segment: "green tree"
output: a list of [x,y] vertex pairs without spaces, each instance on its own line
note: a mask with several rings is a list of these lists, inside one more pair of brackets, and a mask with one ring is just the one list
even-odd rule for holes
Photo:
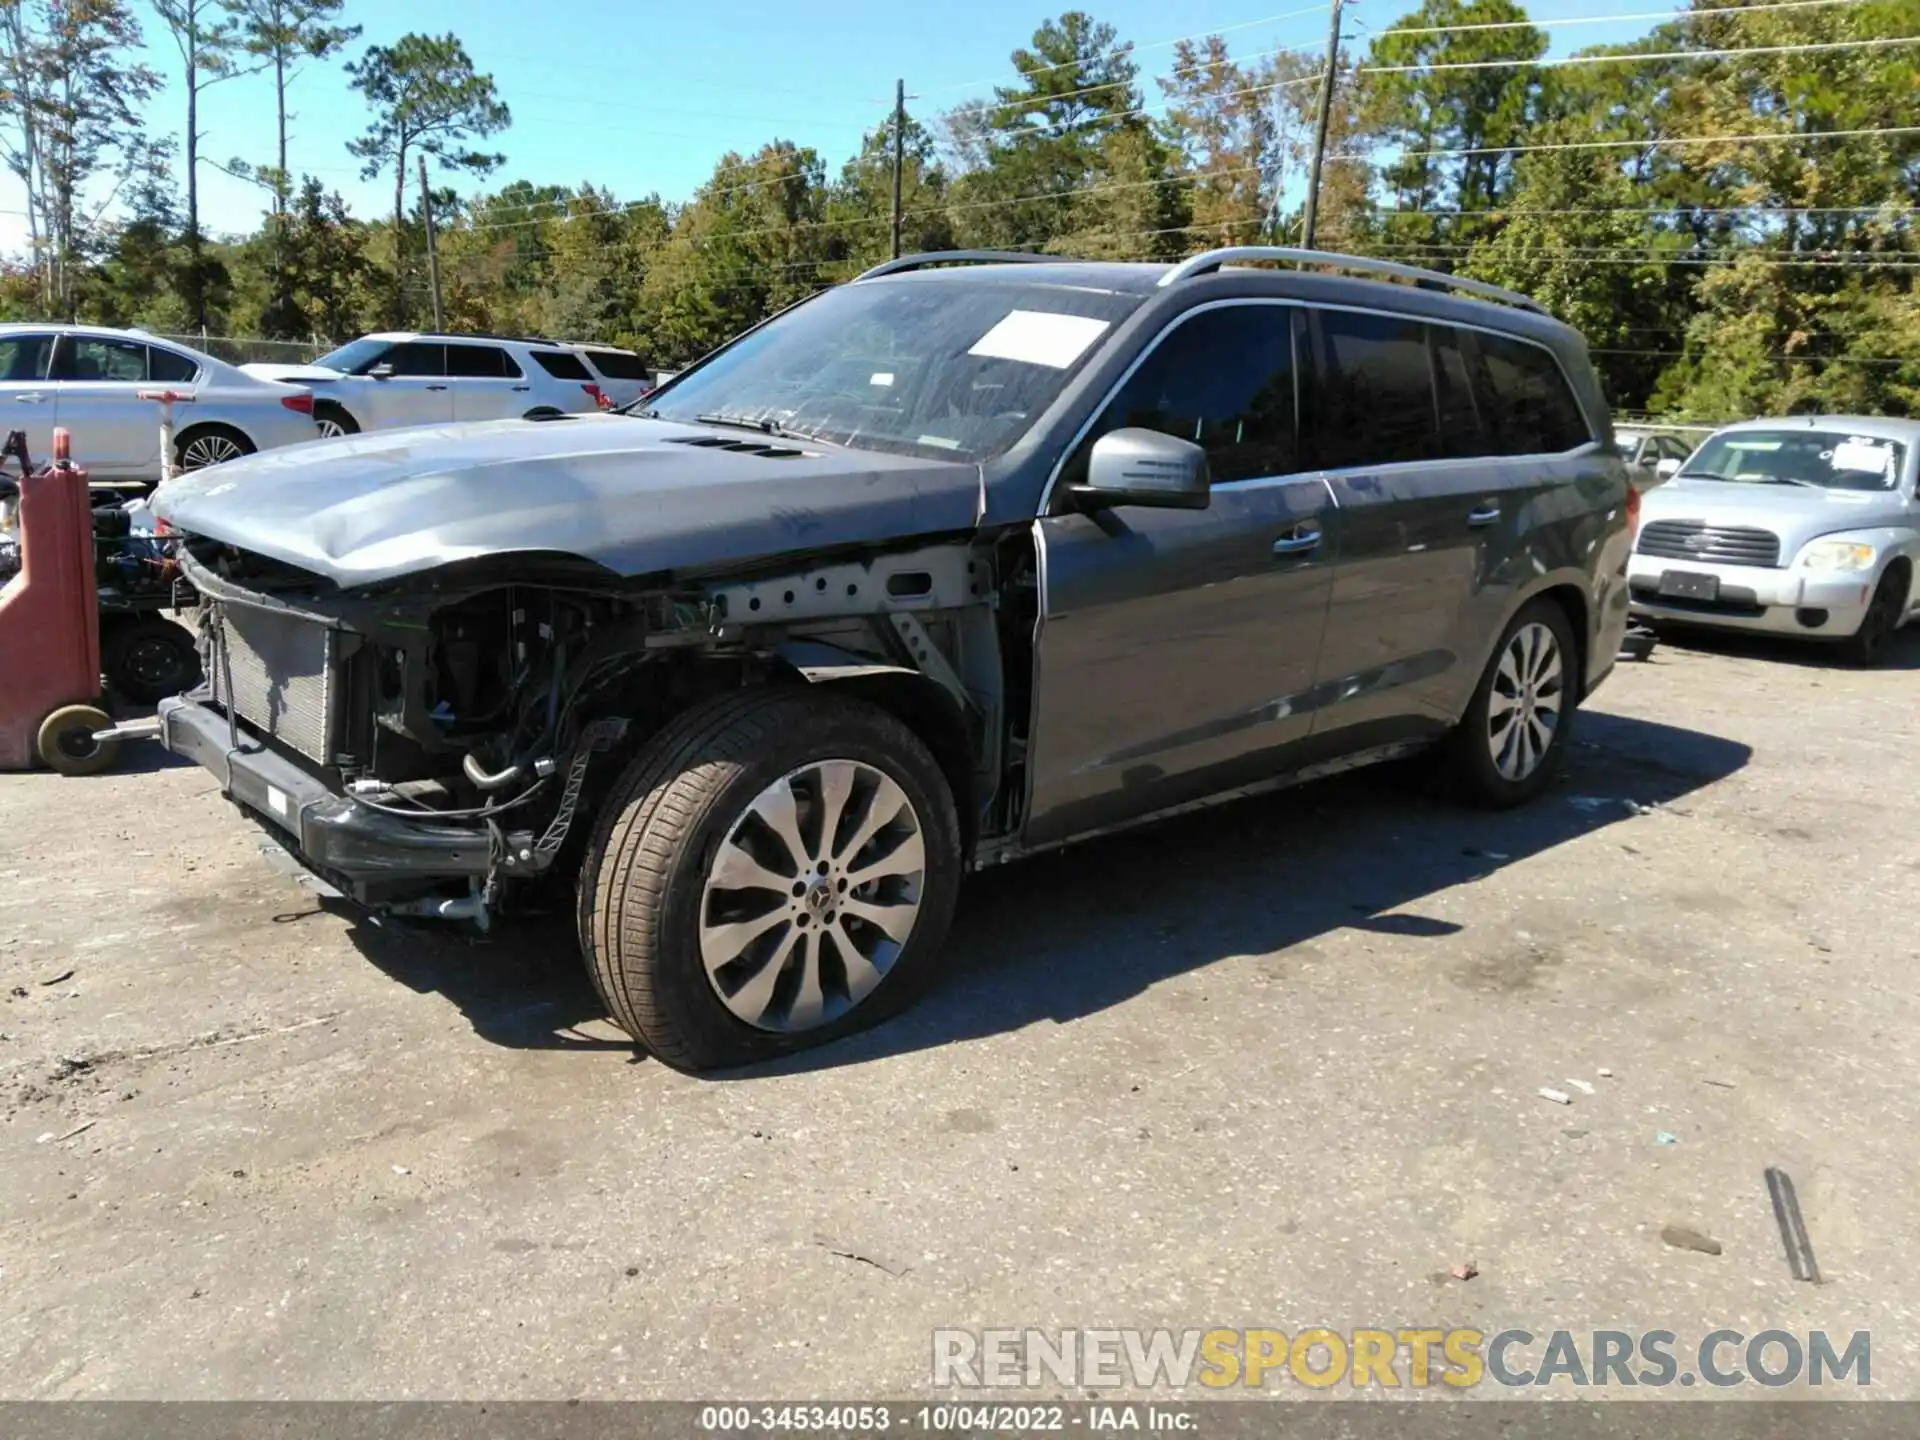
[[[855,269],[877,263],[891,254],[892,162],[892,116],[864,135],[860,152],[845,163],[827,199],[826,213],[830,234],[826,243],[831,253]],[[937,158],[934,136],[909,114],[902,133],[902,249],[905,254],[954,248],[954,230],[945,209],[950,176]]]
[[230,169],[259,178],[272,192],[275,212],[285,212],[292,189],[288,166],[288,89],[298,77],[300,62],[322,60],[340,51],[363,32],[360,25],[345,26],[335,23],[345,0],[220,0],[237,22],[239,47],[273,73],[276,110],[276,159],[272,166],[249,167],[237,159]]
[[173,40],[180,59],[180,76],[187,106],[183,142],[186,183],[185,238],[189,262],[184,277],[191,324],[203,328],[207,325],[207,291],[222,278],[208,273],[199,214],[198,172],[200,133],[198,115],[201,92],[210,86],[246,72],[234,61],[239,31],[233,16],[222,11],[218,0],[149,0],[154,12]]
[[0,14],[0,154],[25,189],[33,255],[46,314],[72,314],[82,269],[106,208],[87,209],[84,198],[97,177],[112,177],[112,192],[151,167],[154,151],[145,139],[138,108],[158,89],[159,77],[136,58],[141,48],[140,28],[124,0],[2,0]]
[[471,148],[471,143],[504,130],[512,121],[508,106],[498,99],[492,78],[477,71],[456,35],[430,36],[411,32],[390,47],[375,45],[347,68],[353,87],[363,95],[375,115],[364,134],[347,145],[349,152],[364,162],[362,177],[373,180],[390,166],[394,175],[393,229],[394,261],[390,313],[395,324],[404,324],[407,315],[405,254],[407,165],[411,157],[423,154],[445,170],[484,176],[504,162],[504,156]]
[[1257,242],[1265,233],[1279,175],[1280,150],[1275,111],[1269,99],[1273,82],[1264,68],[1233,63],[1225,41],[1216,34],[1197,46],[1184,39],[1175,46],[1173,72],[1156,82],[1169,103],[1165,118],[1169,133],[1192,175],[1189,204],[1197,240],[1204,245]]

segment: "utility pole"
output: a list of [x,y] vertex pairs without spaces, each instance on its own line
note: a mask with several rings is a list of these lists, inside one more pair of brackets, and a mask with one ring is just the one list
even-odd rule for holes
[[891,247],[892,258],[899,258],[902,250],[902,182],[904,159],[905,94],[903,78],[896,81],[896,101],[893,119],[892,150]]
[[1343,0],[1332,0],[1330,36],[1318,108],[1307,195],[1305,199],[1302,246],[1307,249],[1314,249],[1321,175],[1336,79],[1341,37]]
[[437,261],[437,239],[424,153],[418,157],[418,173],[425,230],[432,300],[434,331],[439,333],[444,331],[442,296]]

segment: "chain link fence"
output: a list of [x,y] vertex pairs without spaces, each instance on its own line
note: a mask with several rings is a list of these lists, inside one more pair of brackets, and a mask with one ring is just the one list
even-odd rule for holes
[[159,338],[169,339],[231,364],[266,362],[298,364],[305,363],[334,348],[335,342],[316,336],[306,340],[278,340],[244,337],[220,336],[200,333],[196,334],[161,334]]

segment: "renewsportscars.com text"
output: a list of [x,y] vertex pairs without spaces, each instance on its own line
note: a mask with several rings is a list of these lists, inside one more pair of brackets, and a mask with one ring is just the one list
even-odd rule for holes
[[1621,1388],[1870,1385],[1871,1337],[1865,1330],[1834,1338],[1823,1332],[1714,1330],[1691,1342],[1665,1329],[1531,1332],[1398,1327],[1286,1332],[1271,1329],[1147,1330],[1114,1329],[935,1331],[931,1382],[941,1388],[1006,1389],[1049,1385],[1138,1390],[1230,1389],[1295,1384],[1315,1389],[1350,1388],[1595,1387]]

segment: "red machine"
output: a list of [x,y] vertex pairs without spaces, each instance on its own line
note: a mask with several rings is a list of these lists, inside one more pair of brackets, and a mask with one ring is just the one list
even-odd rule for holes
[[4,453],[20,462],[18,520],[21,542],[21,569],[0,591],[0,770],[29,768],[36,757],[59,773],[83,776],[109,768],[117,758],[118,740],[95,740],[95,732],[112,728],[113,721],[100,705],[101,667],[91,504],[86,473],[71,463],[68,431],[55,429],[53,464],[32,474],[22,432],[9,436]]

